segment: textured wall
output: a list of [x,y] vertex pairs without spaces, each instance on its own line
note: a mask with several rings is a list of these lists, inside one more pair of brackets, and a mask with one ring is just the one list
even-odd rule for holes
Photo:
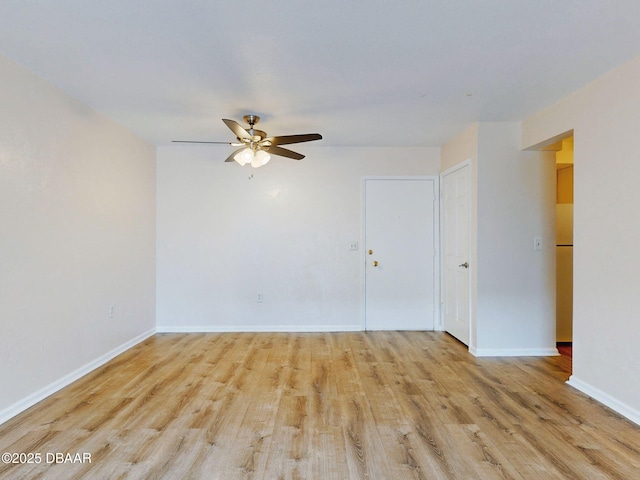
[[[89,108],[9,61],[0,57],[0,273],[0,418],[15,413],[56,384],[122,345],[155,328],[155,148]],[[113,304],[113,316],[108,315]]]
[[640,341],[638,287],[640,222],[637,211],[640,200],[638,181],[640,174],[640,97],[637,86],[640,81],[640,58],[636,58],[523,122],[522,147],[535,148],[572,129],[574,133],[574,261],[573,373],[571,383],[640,423]]
[[[333,148],[306,145],[297,149],[308,156],[300,162],[276,157],[265,167],[257,169],[222,162],[228,153],[225,147],[159,147],[158,152],[158,271],[157,310],[159,329],[232,330],[285,330],[360,329],[362,325],[362,250],[350,251],[349,242],[361,240],[362,208],[362,175],[416,175],[437,174],[439,167],[439,149]],[[263,293],[263,303],[256,303],[257,293]]]

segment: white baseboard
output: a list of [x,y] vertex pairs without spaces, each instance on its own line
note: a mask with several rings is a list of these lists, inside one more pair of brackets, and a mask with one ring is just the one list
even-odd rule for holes
[[106,363],[115,357],[155,334],[156,329],[154,328],[130,340],[74,371],[57,380],[23,399],[0,411],[0,425],[44,399],[53,394]]
[[201,326],[159,326],[155,329],[157,333],[226,333],[273,332],[338,332],[361,331],[364,329],[359,325],[267,325],[263,326],[249,325],[225,325],[221,326],[203,325]]
[[560,352],[555,348],[539,348],[533,349],[529,348],[519,349],[490,349],[470,347],[468,352],[477,357],[516,357],[539,356],[558,356]]
[[581,380],[572,374],[566,383],[576,389],[596,400],[637,424],[640,425],[640,411],[635,409],[587,383]]

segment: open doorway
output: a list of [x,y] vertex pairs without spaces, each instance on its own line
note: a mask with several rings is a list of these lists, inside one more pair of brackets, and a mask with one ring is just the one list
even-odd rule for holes
[[573,335],[573,202],[573,174],[574,170],[573,147],[573,137],[571,136],[558,143],[556,153],[556,172],[557,176],[556,191],[556,340],[558,351],[564,356],[572,357]]
[[549,188],[550,194],[555,194],[555,251],[556,255],[555,270],[556,310],[556,347],[562,358],[561,368],[571,375],[572,371],[573,343],[573,220],[574,194],[574,142],[573,131],[568,131],[530,148],[534,150],[552,152],[555,157],[556,177],[555,188]]

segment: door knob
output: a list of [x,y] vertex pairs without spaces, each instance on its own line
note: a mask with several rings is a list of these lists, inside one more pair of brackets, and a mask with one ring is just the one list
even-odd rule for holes
[[464,263],[459,265],[459,267],[463,267],[468,269],[469,266],[468,262],[464,262]]
[[373,250],[369,249],[371,250],[368,250],[368,254],[371,255],[373,254]]
[[376,267],[378,266],[378,261],[373,260],[375,261],[373,261],[373,266]]

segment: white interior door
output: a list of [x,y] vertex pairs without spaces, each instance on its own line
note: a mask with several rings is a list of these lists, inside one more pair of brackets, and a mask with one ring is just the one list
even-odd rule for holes
[[365,264],[365,329],[370,330],[433,330],[435,321],[439,278],[437,257],[438,235],[438,177],[404,177],[400,178],[364,178],[365,210],[364,214]]
[[469,166],[465,165],[443,175],[441,184],[442,194],[442,221],[441,225],[442,237],[443,274],[442,287],[443,311],[443,329],[467,345],[469,344],[470,318],[469,299],[469,248],[470,191]]

